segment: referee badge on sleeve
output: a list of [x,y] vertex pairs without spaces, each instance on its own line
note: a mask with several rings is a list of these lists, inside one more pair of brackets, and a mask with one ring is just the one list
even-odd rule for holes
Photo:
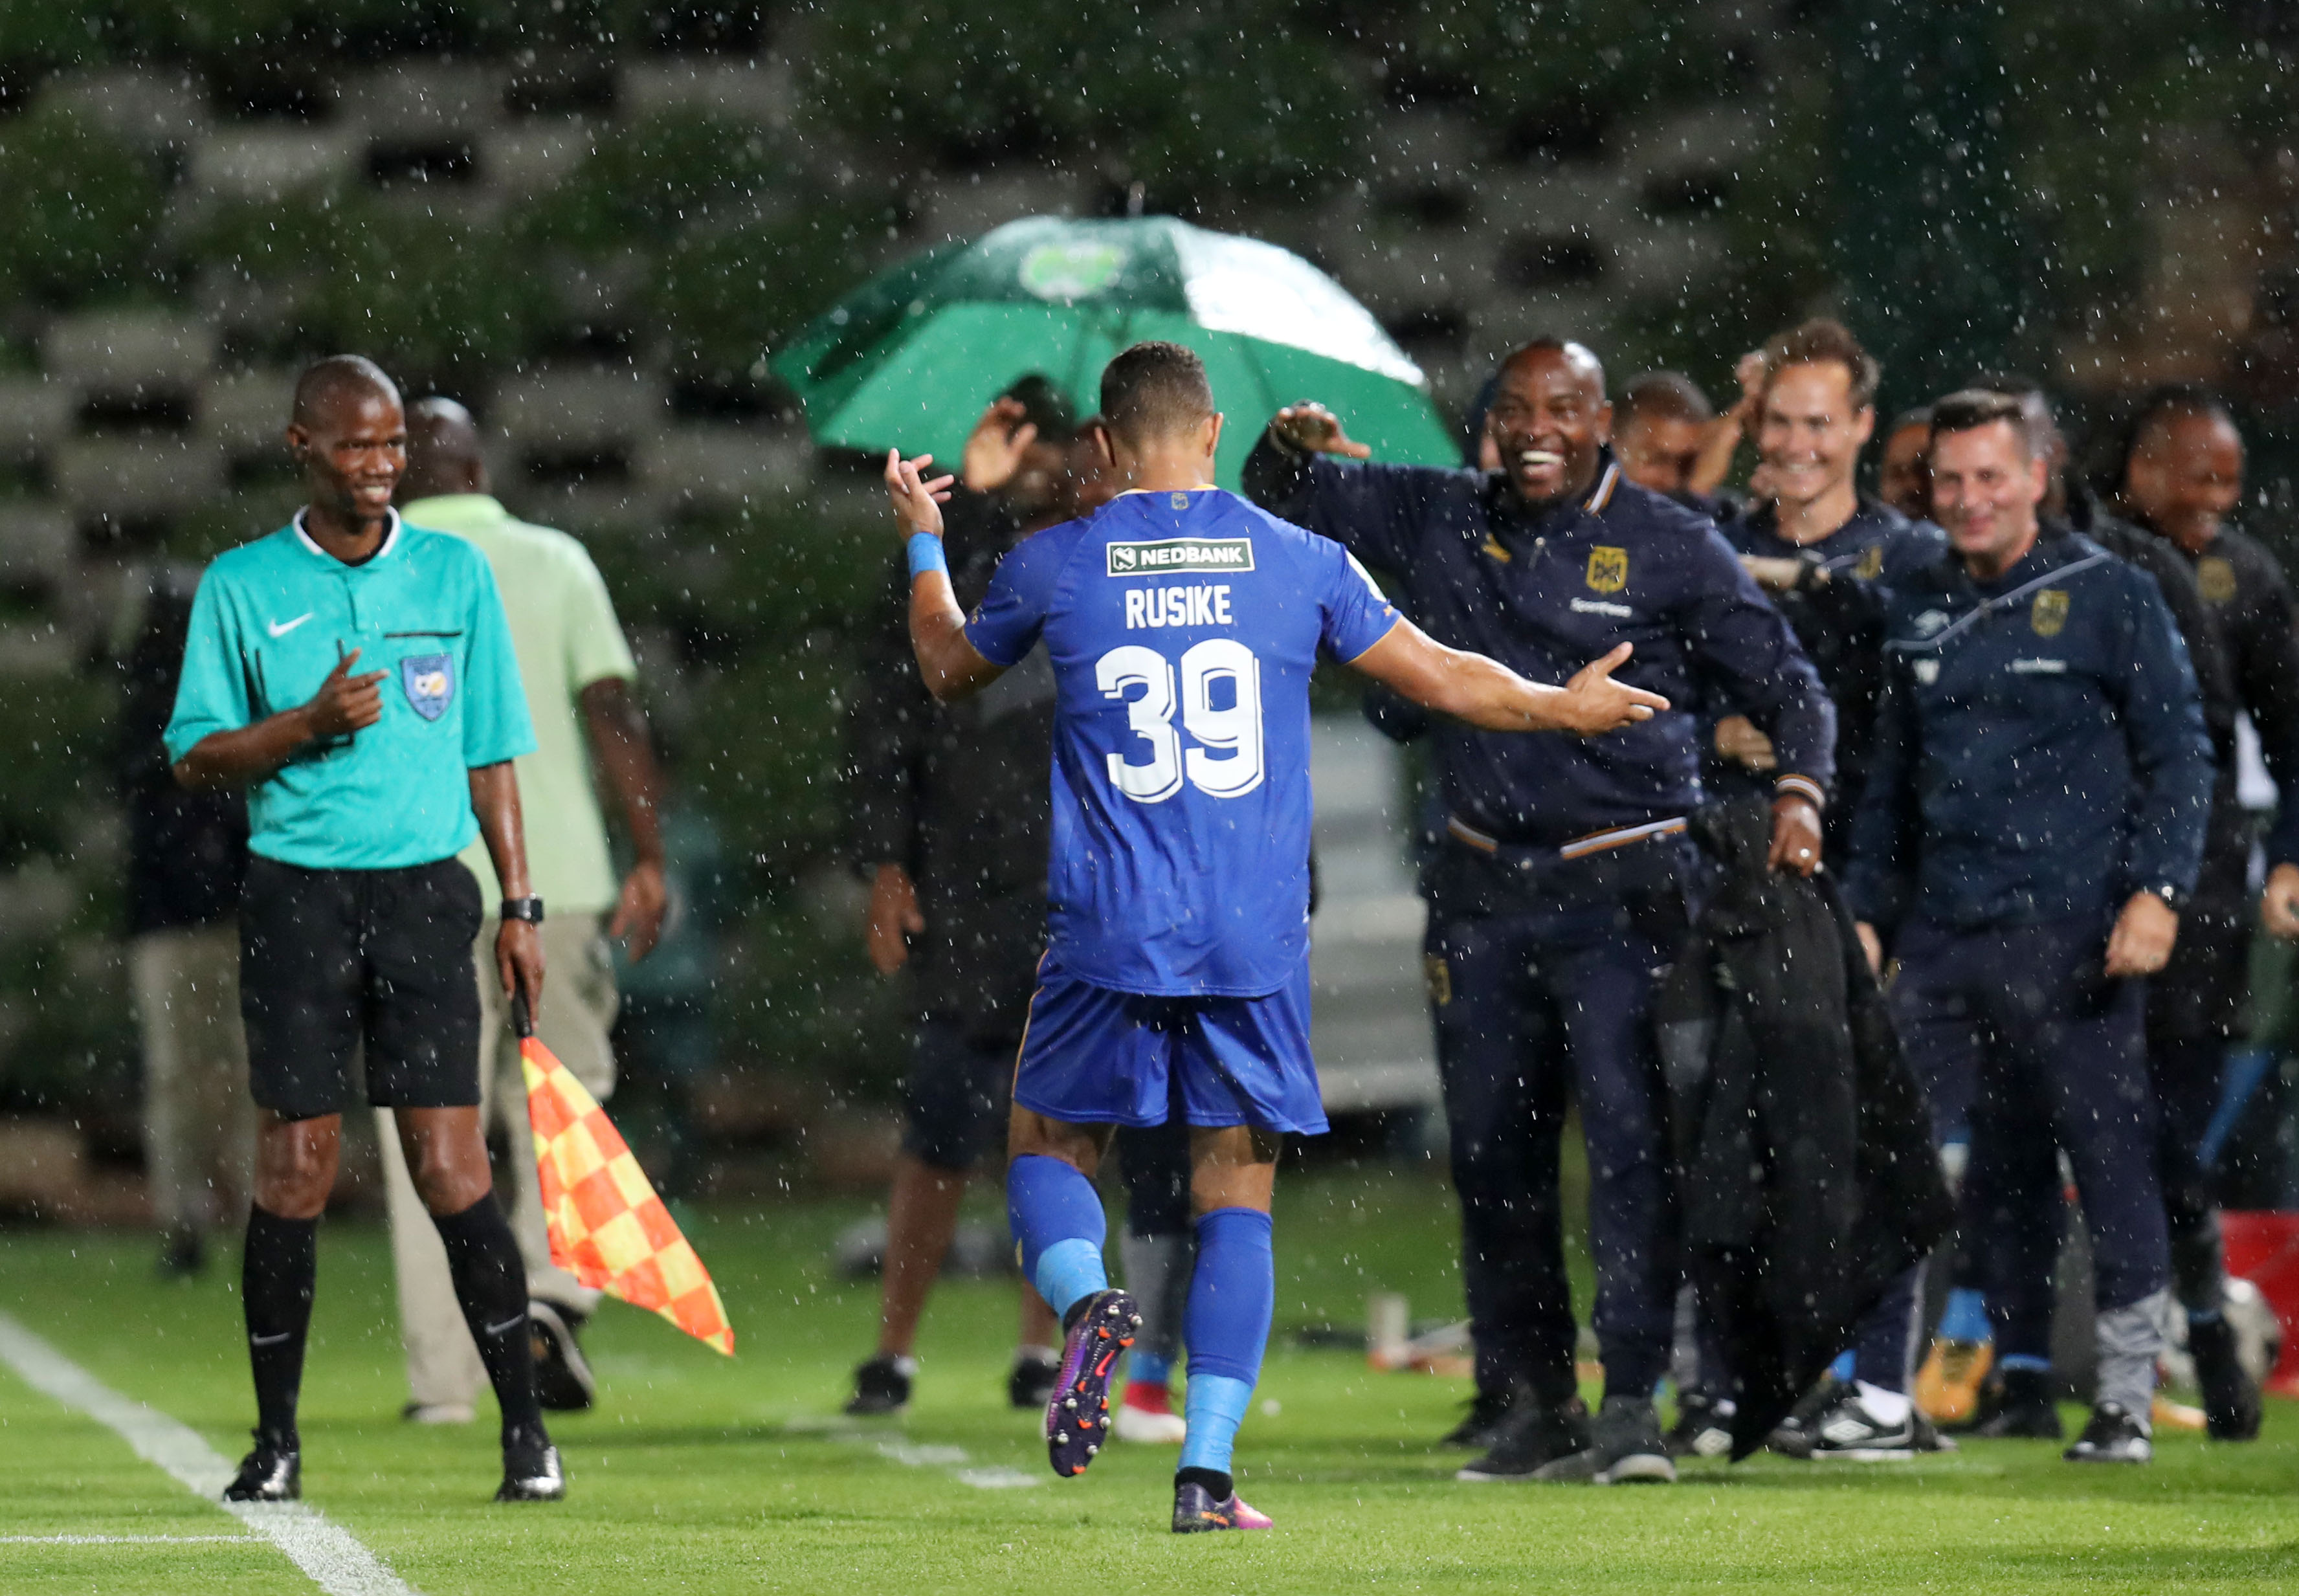
[[436,721],[446,711],[455,693],[453,658],[447,653],[405,657],[400,661],[400,680],[411,708],[427,721]]

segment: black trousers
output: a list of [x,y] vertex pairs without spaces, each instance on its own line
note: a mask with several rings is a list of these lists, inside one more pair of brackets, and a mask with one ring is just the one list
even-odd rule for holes
[[1570,1097],[1580,1101],[1590,1171],[1590,1230],[1598,1279],[1593,1322],[1606,1364],[1607,1393],[1649,1393],[1668,1366],[1678,1276],[1675,1216],[1666,1159],[1661,1076],[1647,1015],[1656,969],[1669,959],[1684,927],[1681,898],[1670,894],[1673,914],[1656,916],[1630,900],[1581,907],[1431,921],[1426,951],[1455,1185],[1462,1207],[1463,1264],[1480,1392],[1497,1395],[1521,1383],[1549,1403],[1573,1395],[1576,1326],[1563,1254],[1559,1143]]

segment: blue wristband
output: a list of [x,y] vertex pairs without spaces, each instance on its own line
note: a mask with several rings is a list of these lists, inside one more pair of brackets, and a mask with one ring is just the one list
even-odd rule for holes
[[907,548],[909,574],[913,578],[929,570],[947,573],[948,566],[942,538],[934,534],[920,532],[912,535],[908,541]]

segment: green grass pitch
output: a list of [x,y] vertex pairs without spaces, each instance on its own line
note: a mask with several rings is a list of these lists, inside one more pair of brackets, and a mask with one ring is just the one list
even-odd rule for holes
[[[1175,1537],[1166,1532],[1171,1451],[1116,1445],[1080,1481],[1052,1479],[1032,1417],[1003,1406],[1012,1287],[947,1284],[929,1313],[918,1401],[902,1424],[836,1421],[850,1367],[868,1349],[876,1293],[834,1278],[827,1242],[860,1205],[809,1203],[745,1216],[726,1209],[694,1217],[690,1232],[722,1286],[742,1348],[729,1363],[638,1311],[607,1303],[587,1340],[605,1389],[599,1410],[555,1422],[574,1489],[566,1505],[496,1509],[492,1415],[467,1429],[408,1426],[383,1236],[342,1223],[323,1231],[320,1305],[305,1397],[306,1496],[427,1596],[543,1592],[1196,1592],[1793,1591],[2192,1592],[2299,1589],[2299,1410],[2275,1401],[2262,1442],[2233,1448],[2170,1435],[2149,1469],[2079,1469],[2041,1443],[1969,1444],[1960,1455],[1896,1465],[1692,1464],[1674,1488],[1462,1485],[1450,1478],[1460,1457],[1432,1447],[1465,1393],[1462,1382],[1370,1372],[1353,1352],[1301,1348],[1286,1332],[1307,1323],[1358,1324],[1368,1289],[1405,1290],[1423,1315],[1458,1305],[1449,1195],[1432,1181],[1376,1172],[1280,1183],[1278,1335],[1239,1451],[1243,1491],[1279,1524],[1269,1534]],[[268,1544],[123,1539],[236,1535],[239,1529],[102,1428],[0,1372],[0,1591],[13,1596],[70,1592],[298,1592],[316,1588]],[[236,1459],[251,1414],[229,1259],[188,1286],[156,1283],[140,1235],[0,1232],[0,1304],[113,1388],[179,1417]],[[115,1537],[95,1544],[34,1543],[59,1535]]]

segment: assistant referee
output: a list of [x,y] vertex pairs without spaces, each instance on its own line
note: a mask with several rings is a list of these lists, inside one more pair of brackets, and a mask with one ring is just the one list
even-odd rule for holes
[[482,835],[505,894],[495,958],[502,986],[535,1002],[542,991],[541,902],[530,891],[512,760],[536,746],[502,608],[487,561],[468,542],[403,524],[390,502],[405,464],[406,422],[397,389],[370,361],[339,355],[311,366],[298,383],[286,439],[311,497],[288,527],[219,556],[202,578],[166,745],[178,780],[189,788],[248,787],[251,859],[241,908],[242,1009],[260,1124],[254,1193],[245,1247],[243,1297],[259,1414],[254,1444],[224,1495],[231,1501],[289,1500],[301,1494],[296,1409],[316,1276],[316,1225],[334,1184],[354,1059],[362,1053],[369,1101],[394,1110],[401,1149],[446,1251],[459,1301],[502,1409],[504,1473],[496,1500],[558,1500],[566,1485],[536,1401],[528,1338],[525,1267],[494,1191],[477,1110],[479,1000],[469,950],[484,918],[477,884],[455,854]]

